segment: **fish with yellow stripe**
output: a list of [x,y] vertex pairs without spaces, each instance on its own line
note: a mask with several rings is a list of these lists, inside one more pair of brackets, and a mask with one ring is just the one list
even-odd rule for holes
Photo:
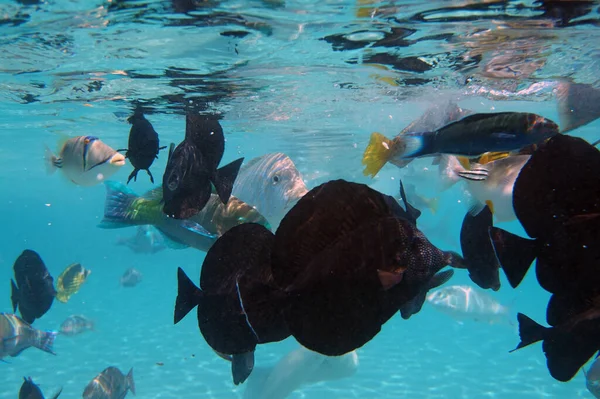
[[56,283],[56,299],[63,303],[67,302],[71,296],[78,292],[81,286],[87,279],[91,271],[85,268],[79,263],[73,263],[65,268],[65,269],[58,277]]

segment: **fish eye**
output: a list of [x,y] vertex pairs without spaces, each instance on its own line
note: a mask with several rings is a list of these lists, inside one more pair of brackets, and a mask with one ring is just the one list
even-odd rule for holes
[[86,136],[84,140],[84,142],[86,145],[89,144],[94,141],[97,140],[97,137],[91,136]]
[[274,175],[272,179],[274,185],[278,183],[280,180],[279,176],[278,175]]

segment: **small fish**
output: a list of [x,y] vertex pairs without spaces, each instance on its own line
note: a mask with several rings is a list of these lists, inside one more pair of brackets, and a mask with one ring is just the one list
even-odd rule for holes
[[406,159],[402,158],[400,149],[404,140],[403,136],[408,133],[412,132],[435,131],[474,112],[460,107],[453,101],[445,101],[443,102],[434,104],[428,108],[420,118],[414,121],[406,127],[395,137],[391,140],[379,133],[372,133],[370,141],[364,152],[362,162],[365,167],[363,175],[374,177],[388,161],[400,168],[406,167],[413,159]]
[[[20,389],[19,394],[19,399],[45,399],[41,390],[32,380],[31,377],[24,377],[24,381]],[[50,397],[50,399],[54,399],[58,398],[62,391],[62,387],[57,393]]]
[[472,216],[471,212],[467,212],[461,225],[460,238],[461,251],[466,262],[470,265],[469,274],[470,279],[481,288],[486,289],[499,290],[501,285],[499,271],[500,266],[497,259],[489,234],[490,227],[493,227],[493,217],[491,209],[487,205],[477,214]]
[[232,196],[225,206],[217,194],[211,194],[209,201],[203,210],[189,219],[177,220],[169,217],[162,212],[162,187],[157,188],[140,197],[123,184],[111,181],[105,182],[106,190],[106,201],[104,211],[104,218],[98,227],[105,228],[121,228],[139,225],[152,225],[166,238],[165,244],[170,247],[176,249],[191,247],[204,251],[208,251],[218,237],[231,228],[240,224],[251,222],[262,224],[271,229],[267,220],[253,207]]
[[150,225],[137,226],[137,232],[133,237],[125,238],[119,238],[116,243],[118,245],[122,245],[127,247],[135,253],[140,254],[144,253],[147,254],[153,254],[161,251],[167,248],[165,243],[165,239],[156,228]]
[[61,145],[58,157],[53,154],[51,150],[47,147],[45,156],[47,173],[52,174],[59,168],[68,179],[76,185],[87,186],[93,186],[102,182],[113,175],[125,164],[125,160],[124,156],[113,149],[94,136],[80,136],[68,139]]
[[491,324],[497,324],[504,323],[511,324],[511,313],[510,308],[501,304],[491,296],[485,292],[471,286],[461,285],[455,285],[451,286],[447,286],[432,292],[427,296],[427,302],[440,312],[447,314],[453,318],[460,321],[469,319],[470,320]]
[[133,287],[140,283],[142,280],[142,273],[137,270],[134,268],[128,268],[120,279],[120,285],[124,287]]
[[129,389],[135,396],[135,386],[133,378],[133,369],[131,368],[126,376],[118,368],[110,366],[104,370],[87,385],[83,393],[83,399],[124,399],[126,396]]
[[590,367],[587,372],[583,369],[586,381],[586,387],[588,390],[595,398],[600,399],[600,363],[598,360],[598,356],[596,358]]
[[49,353],[54,354],[53,349],[54,340],[58,332],[50,331],[42,331],[34,328],[28,323],[14,314],[0,313],[0,359],[8,356],[15,357],[21,354],[22,352],[30,347],[35,347]]
[[286,155],[282,153],[270,153],[250,160],[247,164],[242,166],[233,187],[232,195],[257,209],[269,222],[275,230],[285,214],[308,190],[302,178],[293,161]]
[[151,123],[146,119],[142,113],[136,110],[133,115],[126,120],[132,124],[129,135],[128,145],[128,149],[120,149],[116,151],[126,151],[125,158],[129,159],[134,169],[128,177],[127,185],[131,179],[137,180],[137,173],[141,170],[146,170],[152,183],[154,183],[154,179],[149,169],[158,155],[159,151],[165,149],[167,146],[159,147],[159,138]]
[[[592,289],[600,284],[596,268],[600,253],[600,248],[597,244],[600,239],[600,226],[598,217],[588,217],[600,213],[600,203],[597,199],[600,188],[600,175],[596,171],[600,170],[600,151],[582,139],[566,135],[560,135],[552,138],[544,145],[537,149],[522,169],[513,187],[513,203],[515,212],[525,231],[533,239],[523,238],[499,228],[490,227],[490,235],[496,256],[512,287],[518,287],[536,257],[536,276],[540,285],[551,294]],[[578,170],[574,175],[568,170]]]
[[77,335],[89,331],[93,331],[95,328],[95,323],[84,316],[80,315],[72,315],[65,319],[59,329],[60,333],[69,336]]
[[86,269],[79,263],[75,263],[70,265],[58,276],[56,284],[56,299],[63,303],[66,303],[72,295],[78,292],[81,286],[87,279],[91,272],[90,270]]
[[[557,123],[533,113],[507,112],[499,113],[483,113],[473,114],[433,131],[411,132],[401,135],[399,140],[391,147],[380,144],[388,153],[387,158],[410,159],[426,156],[436,156],[440,154],[462,155],[471,157],[480,156],[487,152],[505,152],[516,151],[531,145],[540,143],[560,133]],[[377,146],[379,143],[370,143],[370,146]]]
[[201,211],[210,199],[213,184],[222,203],[227,204],[239,170],[244,158],[240,158],[218,169],[219,164],[223,156],[225,143],[222,129],[217,119],[197,114],[188,113],[186,117],[186,133],[185,138],[175,149],[172,145],[162,182],[164,203],[163,212],[170,217],[177,219],[186,219],[192,217]]
[[14,313],[18,309],[23,319],[28,323],[32,323],[37,319],[41,318],[50,308],[54,300],[56,293],[53,283],[53,278],[50,274],[39,254],[26,248],[15,261],[13,267],[16,283],[11,278],[11,299]]
[[415,185],[411,184],[406,184],[406,194],[408,197],[409,202],[419,209],[427,208],[434,214],[436,213],[439,206],[439,198],[428,198],[421,195],[416,191]]
[[[446,163],[448,170],[442,173],[446,175],[454,174],[465,181],[467,190],[472,198],[469,211],[470,215],[477,215],[487,204],[493,213],[494,218],[499,222],[508,222],[516,219],[513,207],[513,188],[517,177],[522,168],[529,159],[530,155],[515,155],[489,162],[484,165],[474,163],[469,165],[469,169],[465,169],[460,163],[450,161]],[[443,156],[443,158],[452,158],[452,156]]]

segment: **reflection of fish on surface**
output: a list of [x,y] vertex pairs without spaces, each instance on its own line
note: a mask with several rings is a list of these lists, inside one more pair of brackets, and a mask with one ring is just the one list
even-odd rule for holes
[[[41,390],[33,381],[30,377],[24,377],[24,381],[20,389],[19,394],[19,399],[45,399]],[[54,399],[58,398],[62,391],[62,387],[60,390],[48,399]]]
[[458,321],[471,320],[492,324],[496,324],[507,323],[512,325],[510,308],[501,304],[490,295],[483,291],[472,286],[456,285],[441,288],[430,293],[427,297],[427,302],[440,312],[447,314]]
[[137,231],[134,236],[127,238],[119,237],[116,242],[116,245],[126,246],[135,253],[142,253],[153,254],[161,251],[167,248],[165,243],[165,239],[156,228],[151,225],[142,225],[137,227]]
[[125,160],[124,156],[104,143],[96,137],[92,136],[80,136],[61,140],[59,147],[59,155],[55,156],[47,146],[45,154],[47,173],[52,174],[59,168],[67,178],[75,184],[83,186],[92,186],[100,183],[114,174],[125,164]]
[[142,196],[137,195],[124,184],[108,180],[105,184],[107,190],[104,217],[99,226],[103,228],[121,228],[140,225],[153,225],[168,239],[164,242],[173,249],[192,247],[206,252],[214,243],[219,236],[232,227],[244,223],[252,222],[264,225],[270,230],[270,226],[265,218],[254,208],[234,197],[230,198],[225,206],[217,194],[212,194],[208,202],[201,212],[189,219],[174,219],[167,216],[162,212],[162,188],[158,187]]
[[70,265],[58,276],[56,284],[56,299],[63,303],[67,302],[71,296],[78,292],[81,286],[87,279],[91,272],[89,269],[85,269],[80,263],[75,263]]
[[252,159],[241,168],[233,186],[232,195],[257,209],[269,222],[273,229],[276,229],[286,212],[308,191],[300,173],[291,159],[283,153],[271,153]]
[[276,364],[271,367],[256,368],[248,380],[243,397],[245,399],[285,399],[293,392],[305,385],[348,378],[355,374],[359,364],[357,352],[353,351],[341,356],[331,357],[325,356],[302,347],[300,347],[281,358]]
[[111,366],[104,370],[91,381],[86,387],[83,393],[83,399],[125,399],[128,390],[132,392],[135,396],[135,386],[133,378],[133,369],[131,369],[126,376],[117,368]]
[[50,331],[45,331],[37,330],[28,323],[14,314],[0,313],[0,340],[2,344],[0,347],[0,359],[7,356],[16,357],[29,347],[35,347],[43,351],[54,354],[53,349],[54,340],[58,332]]

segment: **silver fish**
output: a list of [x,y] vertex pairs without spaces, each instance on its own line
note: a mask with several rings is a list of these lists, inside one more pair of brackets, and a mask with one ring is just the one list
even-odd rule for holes
[[118,368],[110,366],[104,370],[87,385],[83,393],[83,399],[123,399],[127,395],[127,391],[130,390],[135,396],[135,386],[133,378],[133,369],[131,369],[125,377]]
[[447,286],[432,292],[427,296],[427,302],[436,309],[449,315],[460,322],[467,319],[492,324],[507,323],[512,324],[511,319],[511,312],[509,308],[501,304],[484,291],[475,288],[471,286],[461,285],[454,285],[452,286]]
[[120,285],[124,287],[133,287],[142,281],[142,273],[140,272],[134,268],[128,268],[120,279]]
[[582,369],[584,373],[586,381],[586,386],[588,390],[595,398],[600,399],[600,361],[598,361],[598,356],[596,358],[590,367],[587,372],[583,369]]
[[156,228],[150,225],[137,226],[137,231],[134,236],[127,238],[119,238],[116,243],[118,245],[122,245],[127,247],[135,253],[143,253],[154,254],[167,248],[164,237],[159,232]]
[[53,344],[57,333],[52,331],[43,331],[35,329],[29,324],[14,314],[0,313],[0,359],[7,356],[16,357],[29,347],[35,347],[49,353],[54,354],[53,349]]
[[60,333],[66,335],[71,336],[83,333],[83,332],[90,331],[94,330],[94,322],[81,315],[71,315],[61,324],[60,329]]
[[102,182],[117,172],[119,168],[125,165],[125,157],[109,146],[104,143],[96,137],[92,136],[78,136],[65,141],[61,147],[57,157],[47,146],[45,151],[46,167],[47,173],[52,174],[59,168],[67,178],[76,185],[87,186],[93,186]]
[[529,159],[531,155],[516,155],[496,160],[482,165],[472,164],[467,171],[455,157],[450,155],[443,155],[440,164],[440,173],[444,181],[455,181],[462,178],[466,183],[467,192],[472,196],[470,214],[477,215],[487,204],[493,212],[496,221],[501,222],[511,221],[516,219],[512,202],[512,194],[515,181],[523,167]]
[[286,155],[282,153],[270,153],[250,160],[249,162],[242,166],[234,185],[232,195],[257,209],[269,222],[272,228],[276,229],[286,213],[308,190],[302,178],[293,161]]

